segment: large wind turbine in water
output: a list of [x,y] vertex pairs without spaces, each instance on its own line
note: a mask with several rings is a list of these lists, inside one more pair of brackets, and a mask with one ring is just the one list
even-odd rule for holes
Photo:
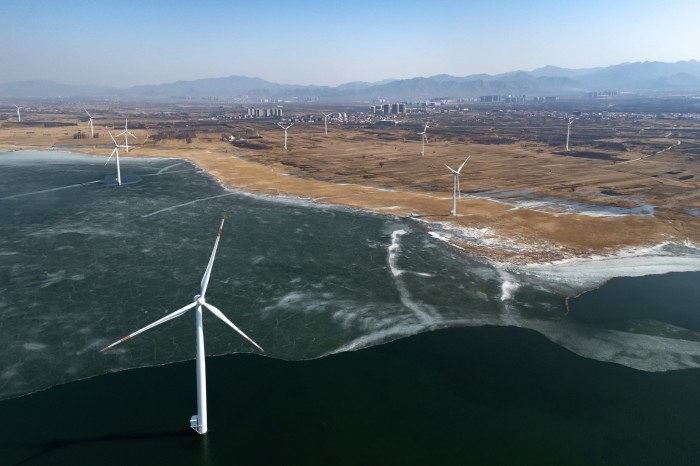
[[208,429],[206,389],[205,356],[204,347],[203,324],[202,320],[203,312],[203,306],[245,338],[258,349],[264,351],[261,347],[230,321],[219,309],[205,301],[205,296],[225,218],[221,222],[217,235],[212,253],[200,284],[200,293],[194,296],[193,302],[140,329],[103,348],[100,352],[103,352],[141,333],[165,322],[185,314],[189,310],[195,307],[196,341],[196,364],[197,386],[197,414],[192,416],[190,420],[190,427],[200,434],[206,433]]

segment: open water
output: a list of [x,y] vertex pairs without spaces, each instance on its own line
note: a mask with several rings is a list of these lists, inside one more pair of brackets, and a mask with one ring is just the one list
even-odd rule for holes
[[[122,158],[122,171],[141,177],[141,182],[121,187],[104,185],[106,158],[48,152],[0,153],[0,401],[2,420],[0,454],[15,464],[114,464],[138,454],[136,463],[223,464],[239,455],[243,464],[497,464],[533,461],[575,464],[633,459],[652,465],[667,457],[681,463],[699,459],[700,447],[695,439],[700,418],[693,391],[697,389],[700,360],[698,313],[700,256],[694,247],[669,245],[599,261],[524,267],[496,264],[459,253],[410,220],[312,204],[302,199],[264,199],[226,190],[187,161]],[[225,355],[209,362],[210,433],[203,439],[186,431],[187,421],[194,412],[194,318],[190,312],[101,354],[98,349],[192,301],[211,251],[222,212],[228,213],[206,297],[266,350],[264,357],[255,354],[249,344],[209,313],[204,320],[207,355]],[[601,287],[570,301],[568,315],[563,298]]]

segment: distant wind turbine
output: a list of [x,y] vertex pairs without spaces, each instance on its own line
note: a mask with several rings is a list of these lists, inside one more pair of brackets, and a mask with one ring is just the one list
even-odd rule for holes
[[114,144],[114,148],[105,165],[111,160],[112,156],[116,155],[117,175],[116,181],[120,187],[122,184],[120,168],[119,155],[118,151],[119,147],[124,147],[128,149],[128,146],[120,145],[118,144],[110,132],[108,132]]
[[567,152],[569,150],[569,146],[570,130],[572,124],[574,120],[574,118],[573,117],[569,117],[568,120],[567,132],[566,143],[566,148]]
[[321,113],[324,115],[325,135],[329,134],[328,133],[327,125],[328,119],[328,117],[332,115],[332,113],[327,114],[324,112]]
[[427,128],[429,127],[427,123],[426,123],[423,131],[416,134],[418,134],[422,136],[422,141],[421,156],[424,156],[425,144],[427,141],[427,134],[426,136]]
[[94,131],[93,122],[93,118],[89,112],[85,109],[84,110],[89,118],[88,124],[90,125],[91,131],[91,137],[95,138],[94,137]]
[[130,146],[128,144],[128,136],[130,135],[135,138],[135,135],[134,135],[128,131],[128,119],[126,119],[125,122],[125,130],[117,135],[118,136],[124,135],[125,139],[125,144],[123,147],[127,148],[126,149],[127,154],[129,151]]
[[140,329],[105,347],[99,352],[103,352],[134,336],[172,319],[179,317],[195,307],[196,345],[197,406],[197,414],[190,417],[190,427],[200,434],[206,433],[208,429],[205,359],[203,327],[203,306],[260,350],[264,351],[261,347],[230,321],[219,309],[205,301],[205,296],[225,218],[221,222],[217,235],[212,253],[200,284],[200,293],[194,296],[193,302]]
[[287,141],[288,133],[287,134],[288,129],[295,123],[291,123],[289,126],[285,127],[280,123],[278,123],[278,126],[284,130],[284,149],[287,150]]
[[452,172],[453,176],[453,207],[450,213],[454,216],[458,215],[457,214],[456,205],[456,201],[459,196],[461,199],[461,193],[459,185],[459,176],[462,169],[468,160],[469,160],[470,156],[468,156],[459,168],[460,169],[455,170],[445,164],[446,167]]
[[21,122],[21,118],[20,109],[23,108],[16,105],[15,104],[17,114],[18,122]]

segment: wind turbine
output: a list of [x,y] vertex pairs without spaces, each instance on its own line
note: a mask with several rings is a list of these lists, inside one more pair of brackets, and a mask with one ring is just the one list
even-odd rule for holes
[[456,203],[457,197],[461,197],[461,193],[459,185],[459,176],[462,169],[468,160],[469,160],[470,156],[468,156],[459,168],[458,170],[455,170],[445,164],[446,167],[452,172],[453,176],[453,207],[450,213],[454,216],[458,215],[457,214],[456,207]]
[[89,124],[91,128],[91,137],[95,138],[94,137],[94,131],[93,122],[93,118],[90,114],[85,108],[84,110],[89,117],[88,125]]
[[325,135],[329,134],[328,133],[327,128],[328,117],[332,115],[332,113],[327,114],[324,112],[321,113],[324,115]]
[[569,148],[569,144],[570,130],[572,123],[574,120],[574,118],[573,117],[569,117],[568,120],[567,132],[566,145],[566,149],[568,152]]
[[288,136],[287,130],[295,123],[291,123],[289,126],[285,127],[280,123],[277,123],[280,128],[284,129],[284,135],[285,133],[284,140],[284,149],[287,150],[287,134]]
[[423,132],[416,133],[422,136],[422,143],[421,156],[424,156],[425,143],[427,142],[427,134],[426,136],[427,128],[429,127],[427,123],[426,122]]
[[134,135],[128,131],[128,119],[126,119],[125,122],[125,130],[117,135],[118,137],[122,135],[124,135],[125,139],[125,145],[126,151],[128,154],[130,146],[128,144],[128,135],[130,135],[135,138],[135,135]]
[[17,113],[18,122],[21,122],[21,118],[20,109],[23,108],[16,105],[15,105]]
[[108,132],[115,146],[110,156],[105,164],[106,165],[116,153],[117,176],[116,180],[119,186],[122,185],[120,168],[118,148],[121,147],[126,147],[128,152],[128,146],[119,145],[114,138],[109,130]]
[[197,414],[192,416],[190,420],[190,427],[200,434],[206,433],[208,429],[207,416],[206,382],[204,342],[202,316],[203,316],[202,307],[206,308],[245,338],[256,347],[262,351],[263,349],[229,320],[219,309],[205,301],[205,296],[225,218],[223,218],[219,227],[213,250],[200,284],[200,293],[194,296],[193,302],[140,329],[105,347],[99,352],[103,352],[130,338],[165,322],[185,314],[189,310],[195,307],[196,337],[196,365],[197,387]]

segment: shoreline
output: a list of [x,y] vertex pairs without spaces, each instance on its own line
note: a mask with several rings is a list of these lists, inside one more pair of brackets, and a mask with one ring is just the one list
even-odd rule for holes
[[[522,266],[530,264],[545,264],[566,260],[616,256],[618,252],[633,248],[651,248],[664,243],[692,246],[700,241],[700,219],[669,217],[668,213],[649,215],[590,216],[584,214],[551,212],[508,205],[500,200],[465,196],[460,199],[457,217],[448,214],[451,203],[451,192],[427,192],[374,186],[370,184],[335,183],[291,174],[287,166],[278,163],[267,165],[253,161],[239,151],[218,151],[195,148],[139,147],[121,158],[170,158],[187,160],[213,178],[226,189],[266,197],[286,197],[303,199],[316,204],[335,205],[383,215],[392,215],[412,220],[415,224],[459,250],[487,260]],[[1,149],[18,152],[32,150],[54,152],[51,148],[24,145]],[[75,147],[63,152],[100,156],[90,148]]]

